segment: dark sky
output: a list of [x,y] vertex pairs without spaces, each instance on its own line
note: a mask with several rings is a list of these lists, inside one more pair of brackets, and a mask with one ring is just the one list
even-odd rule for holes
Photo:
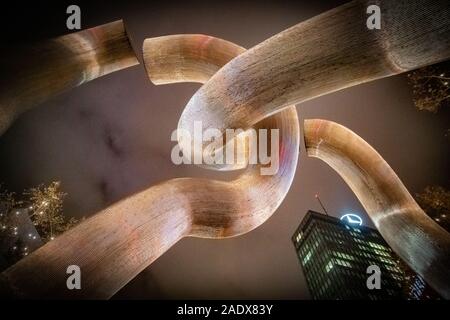
[[[68,193],[65,209],[67,216],[89,216],[112,203],[163,180],[187,176],[219,178],[224,175],[188,166],[174,166],[169,157],[174,143],[170,141],[170,136],[186,103],[199,86],[192,84],[154,86],[148,79],[143,67],[139,65],[98,79],[53,99],[22,116],[0,139],[0,182],[13,191],[20,192],[25,188],[57,180],[61,181],[63,190]],[[309,298],[305,282],[290,238],[308,209],[321,210],[313,195],[319,193],[330,214],[337,216],[350,212],[361,214],[370,226],[370,221],[355,196],[335,172],[320,160],[306,157],[303,143],[295,180],[284,202],[271,218],[259,228],[245,235],[228,240],[183,239],[118,293],[118,298]],[[336,121],[355,131],[375,148],[393,168],[410,191],[414,193],[431,184],[440,184],[449,187],[449,140],[443,135],[450,124],[448,110],[435,115],[417,111],[412,104],[410,88],[402,75],[358,86],[318,98],[297,106],[300,118],[321,118]],[[334,7],[346,1],[323,1],[313,4],[309,1],[263,1],[245,2],[225,1],[152,3],[148,1],[136,2],[129,0],[122,3],[110,2],[91,4],[81,2],[83,29],[123,18],[140,61],[142,42],[145,38],[178,33],[203,33],[226,39],[248,48],[293,25]],[[65,24],[67,3],[63,0],[56,6],[49,7],[44,1],[38,6],[6,8],[1,23],[2,30],[7,30],[2,46],[66,33]]]

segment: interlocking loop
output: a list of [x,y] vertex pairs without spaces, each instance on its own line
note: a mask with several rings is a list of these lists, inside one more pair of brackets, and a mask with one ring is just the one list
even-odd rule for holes
[[[299,125],[295,107],[291,107],[256,124],[254,128],[279,129],[279,171],[273,176],[261,176],[260,165],[251,165],[237,178],[230,182],[192,178],[183,178],[166,181],[125,199],[101,212],[65,233],[2,273],[2,279],[16,296],[31,297],[70,297],[109,298],[180,239],[186,236],[217,238],[235,236],[252,230],[268,219],[284,199],[294,177],[299,151]],[[202,35],[181,35],[147,39],[144,46],[146,64],[154,82],[204,81],[223,65],[245,49],[223,40]],[[66,267],[71,264],[79,265],[83,273],[83,290],[67,290],[64,278]]]

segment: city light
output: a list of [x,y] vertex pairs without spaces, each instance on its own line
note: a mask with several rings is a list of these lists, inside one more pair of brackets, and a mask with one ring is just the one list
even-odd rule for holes
[[340,220],[348,224],[353,225],[357,225],[361,226],[363,222],[361,217],[355,214],[349,213],[347,214],[343,214],[345,215],[341,216]]

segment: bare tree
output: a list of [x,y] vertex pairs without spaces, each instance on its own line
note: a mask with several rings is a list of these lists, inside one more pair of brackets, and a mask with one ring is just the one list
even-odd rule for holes
[[416,195],[416,199],[418,203],[426,213],[445,229],[450,232],[450,191],[440,186],[427,186],[424,190]]
[[446,61],[441,63],[440,63],[414,70],[407,74],[410,83],[413,89],[413,98],[415,106],[420,110],[423,110],[435,113],[444,105],[448,106],[450,102],[450,61]]

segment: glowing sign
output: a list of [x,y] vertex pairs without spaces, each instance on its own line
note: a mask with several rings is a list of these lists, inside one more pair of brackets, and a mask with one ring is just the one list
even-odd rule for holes
[[340,220],[352,225],[357,225],[361,226],[363,221],[361,217],[355,214],[349,213],[350,214],[346,214],[342,216],[341,216]]

